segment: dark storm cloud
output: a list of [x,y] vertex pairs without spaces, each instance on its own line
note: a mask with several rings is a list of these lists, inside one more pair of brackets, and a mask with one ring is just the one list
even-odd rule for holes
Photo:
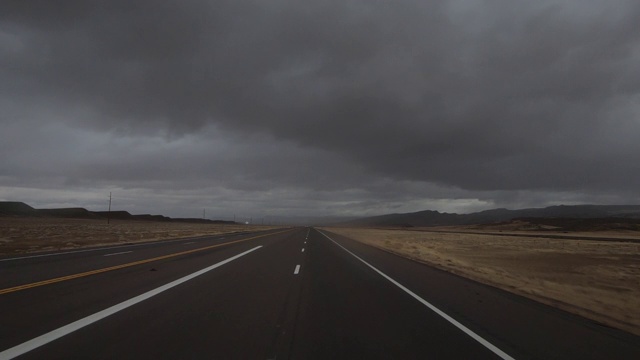
[[[305,1],[4,1],[0,13],[0,65],[3,124],[56,121],[93,132],[139,136],[160,135],[171,141],[190,138],[212,125],[232,133],[261,133],[286,145],[263,152],[264,142],[220,151],[240,151],[245,167],[219,157],[203,169],[180,163],[185,150],[151,160],[137,152],[128,161],[107,164],[91,174],[104,172],[129,182],[146,176],[168,177],[154,161],[167,161],[192,178],[204,178],[224,163],[246,181],[304,187],[314,190],[355,187],[370,174],[393,182],[386,185],[403,189],[407,183],[433,184],[432,196],[448,187],[496,196],[501,191],[578,191],[586,194],[606,190],[627,194],[635,188],[640,177],[640,105],[640,31],[640,4],[636,1],[542,1],[538,2],[484,1]],[[318,181],[288,169],[285,161],[270,161],[287,150],[309,155],[327,174],[348,173]],[[95,166],[91,157],[69,171]],[[268,159],[251,154],[273,154]],[[369,192],[377,185],[363,184]]]

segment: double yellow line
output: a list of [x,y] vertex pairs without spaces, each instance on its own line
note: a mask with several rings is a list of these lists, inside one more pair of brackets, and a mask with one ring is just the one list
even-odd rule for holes
[[248,241],[267,236],[274,235],[290,231],[290,229],[279,232],[266,234],[265,234],[243,239],[205,247],[166,255],[128,263],[105,268],[60,277],[18,286],[2,289],[0,289],[0,295],[19,291],[32,288],[60,282],[88,276],[138,265],[166,259],[211,249],[237,243]]

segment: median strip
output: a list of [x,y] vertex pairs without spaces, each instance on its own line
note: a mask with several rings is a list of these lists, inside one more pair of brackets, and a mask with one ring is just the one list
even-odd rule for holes
[[260,235],[248,238],[210,246],[180,252],[142,260],[114,266],[65,276],[13,287],[2,289],[0,289],[0,295],[19,291],[46,285],[93,275],[134,266],[185,255],[215,248],[236,243],[244,242],[262,237],[283,233],[289,230],[279,232]]

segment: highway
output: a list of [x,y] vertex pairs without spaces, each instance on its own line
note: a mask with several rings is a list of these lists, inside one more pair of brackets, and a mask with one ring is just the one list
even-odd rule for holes
[[216,236],[35,255],[0,259],[0,360],[16,359],[640,359],[640,337],[595,323],[586,319],[386,252],[331,233],[311,228],[292,228],[256,233]]

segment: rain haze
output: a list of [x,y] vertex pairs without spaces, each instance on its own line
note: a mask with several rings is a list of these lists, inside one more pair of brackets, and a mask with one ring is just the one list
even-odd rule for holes
[[640,2],[635,0],[487,1],[287,1],[2,1],[0,14],[0,200],[23,201],[35,207],[81,207],[105,211],[111,191],[114,209],[179,217],[199,217],[205,208],[210,217],[356,216],[430,210],[464,213],[499,207],[520,208],[564,204],[639,204],[640,173]]

